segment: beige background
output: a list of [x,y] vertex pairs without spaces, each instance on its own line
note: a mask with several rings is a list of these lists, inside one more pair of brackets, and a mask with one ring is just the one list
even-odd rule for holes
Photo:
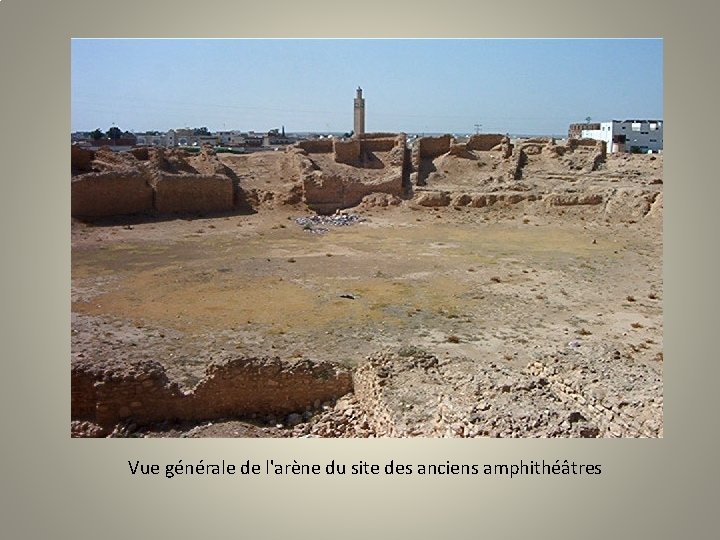
[[[709,165],[716,160],[718,13],[708,2],[677,3],[671,8],[652,1],[582,3],[549,1],[499,3],[461,2],[247,2],[50,1],[0,0],[0,111],[2,279],[2,474],[0,478],[0,534],[3,538],[369,538],[483,538],[717,538],[717,464],[717,379],[717,222],[718,177]],[[665,38],[666,95],[665,302],[665,440],[455,440],[71,440],[69,436],[70,272],[69,197],[70,37],[661,37]],[[324,463],[333,458],[349,465],[362,460],[383,464],[391,459],[403,463],[510,463],[533,459],[564,459],[603,464],[602,476],[556,478],[422,477],[218,478],[142,478],[129,476],[127,459],[158,463],[223,460],[274,460]]]

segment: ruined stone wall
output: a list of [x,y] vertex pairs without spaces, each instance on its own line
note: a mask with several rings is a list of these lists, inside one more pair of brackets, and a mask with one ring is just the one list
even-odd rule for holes
[[394,139],[400,136],[404,137],[404,134],[401,134],[389,132],[374,132],[370,133],[366,133],[362,134],[362,140],[383,139]]
[[450,193],[442,191],[429,191],[417,190],[413,202],[421,206],[432,207],[454,206],[458,207],[465,206],[477,208],[489,207],[498,204],[510,205],[526,201],[530,202],[538,199],[538,195],[531,192],[503,192],[481,193]]
[[554,206],[596,205],[601,204],[605,201],[602,193],[594,193],[551,193],[545,196],[544,200],[547,205]]
[[208,212],[219,212],[232,210],[234,206],[234,190],[232,181],[229,177],[220,175],[179,175],[159,174],[155,181],[155,208],[159,213]]
[[409,152],[407,147],[405,134],[400,134],[393,139],[394,145],[389,151],[388,161],[390,165],[400,167],[402,168],[404,174],[408,172],[408,168],[410,165],[408,161]]
[[315,404],[333,400],[352,391],[352,381],[350,373],[328,363],[316,363],[305,360],[294,364],[275,359],[237,359],[226,364],[210,366],[205,377],[187,398],[184,417],[190,419],[214,418],[255,414],[265,414],[286,415],[293,412],[301,412]]
[[508,161],[505,175],[508,180],[520,180],[522,177],[522,170],[527,162],[527,155],[523,149],[524,148],[515,147],[512,152],[512,155],[506,160]]
[[137,147],[139,148],[134,148],[129,151],[135,158],[141,161],[145,161],[149,160],[150,156],[150,149],[147,147]]
[[527,142],[523,142],[520,146],[521,150],[527,155],[539,155],[542,153],[543,149],[547,147],[547,143]]
[[361,148],[361,144],[358,139],[342,140],[334,140],[333,149],[335,162],[352,165],[357,164],[360,158]]
[[416,172],[420,171],[422,160],[427,159],[433,159],[447,153],[450,149],[453,139],[451,135],[445,135],[437,137],[423,137],[416,139],[413,145],[411,155],[411,162],[412,170]]
[[95,386],[97,376],[89,370],[83,369],[76,369],[74,366],[71,375],[71,418],[79,420],[92,420],[96,417],[97,397]]
[[106,434],[119,422],[131,421],[141,425],[164,421],[192,421],[222,418],[241,418],[256,414],[285,414],[317,408],[318,403],[333,400],[352,391],[352,379],[349,372],[330,363],[298,362],[286,362],[276,358],[239,358],[225,364],[209,366],[203,379],[189,392],[183,392],[175,382],[169,380],[163,367],[156,362],[151,361],[117,365],[94,366],[78,363],[73,364],[71,374],[71,411],[73,420],[91,422],[101,427],[99,435]]
[[447,134],[442,136],[432,137],[424,137],[417,139],[415,144],[418,150],[419,157],[422,159],[428,158],[433,159],[442,155],[448,152],[453,139],[451,135]]
[[593,171],[598,170],[602,164],[606,162],[607,154],[607,142],[598,140],[596,142],[592,158],[591,159],[590,170]]
[[71,215],[82,217],[104,217],[117,215],[152,212],[153,208],[153,189],[149,183],[150,179],[145,172],[138,169],[128,169],[124,171],[109,171],[84,174],[73,179],[71,183]]
[[467,149],[467,145],[463,143],[459,143],[457,144],[451,144],[447,155],[464,159],[475,159],[475,156]]
[[502,143],[505,136],[501,134],[477,134],[471,136],[466,144],[467,150],[486,151],[492,150],[495,147]]
[[362,150],[366,152],[386,152],[390,151],[398,144],[397,137],[393,136],[394,137],[380,138],[362,139]]
[[188,212],[219,212],[228,211],[244,203],[243,192],[235,193],[234,173],[216,157],[214,150],[204,147],[199,154],[190,156],[179,150],[167,150],[163,148],[135,148],[127,153],[118,153],[105,149],[94,152],[72,147],[71,152],[72,175],[71,188],[71,212],[74,217],[92,218],[156,212],[163,213]]
[[71,166],[73,174],[77,174],[91,171],[91,163],[95,156],[95,152],[92,150],[83,148],[76,145],[71,145]]
[[595,147],[598,141],[595,139],[574,139],[570,138],[572,139],[567,139],[565,146],[570,150],[574,150],[580,147]]
[[295,144],[295,147],[302,149],[309,153],[333,153],[333,139],[326,138],[328,139],[311,139],[300,141]]
[[394,174],[385,175],[377,180],[367,181],[316,171],[306,176],[303,185],[305,203],[313,210],[319,213],[331,213],[338,209],[352,207],[360,203],[365,196],[374,193],[385,193],[391,195],[400,196],[403,190],[402,179],[402,170]]

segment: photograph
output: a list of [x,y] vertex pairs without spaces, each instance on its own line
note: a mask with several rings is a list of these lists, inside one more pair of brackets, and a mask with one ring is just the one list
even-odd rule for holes
[[171,39],[74,38],[70,40],[70,310],[70,437],[88,438],[663,438],[663,38],[543,39]]

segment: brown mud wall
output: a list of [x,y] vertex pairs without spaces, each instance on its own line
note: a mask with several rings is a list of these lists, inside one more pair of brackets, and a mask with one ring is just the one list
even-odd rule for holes
[[155,181],[155,209],[161,213],[208,212],[220,212],[232,210],[234,206],[234,190],[232,181],[229,177],[218,175],[171,175],[159,174]]
[[333,144],[333,149],[335,162],[353,165],[357,164],[360,158],[361,150],[361,144],[359,140],[355,139],[349,140],[335,140]]
[[153,208],[153,189],[149,183],[150,179],[148,175],[137,169],[127,171],[117,172],[110,171],[84,174],[72,180],[71,185],[71,212],[72,216],[91,217],[105,217],[119,215],[151,212]]
[[393,150],[399,142],[395,135],[394,137],[382,138],[362,139],[361,143],[363,152],[387,152]]
[[403,181],[402,172],[398,171],[397,173],[372,182],[365,182],[329,174],[318,172],[308,175],[304,180],[304,199],[309,208],[321,214],[331,213],[339,209],[355,206],[360,203],[365,196],[374,193],[383,193],[398,196],[402,195],[403,189]]
[[451,135],[448,134],[436,137],[425,137],[419,138],[416,142],[417,149],[419,158],[424,159],[426,158],[433,159],[442,155],[448,152],[453,139]]
[[117,423],[130,421],[140,425],[166,421],[193,421],[226,418],[245,418],[250,416],[267,414],[284,415],[318,407],[319,403],[330,401],[353,391],[351,373],[332,364],[307,361],[288,362],[275,358],[240,358],[224,364],[209,366],[203,379],[190,392],[183,392],[176,383],[169,380],[163,366],[153,361],[128,365],[102,367],[74,364],[71,372],[72,420],[91,422],[101,427],[99,434],[107,434]]
[[300,141],[295,144],[295,147],[302,149],[309,153],[333,153],[333,139],[312,139],[308,140]]
[[95,153],[93,150],[82,148],[73,144],[71,147],[71,165],[73,174],[78,174],[87,172],[91,172],[91,163],[95,157]]
[[489,151],[502,143],[505,136],[501,134],[477,134],[471,136],[466,144],[467,150],[484,151]]

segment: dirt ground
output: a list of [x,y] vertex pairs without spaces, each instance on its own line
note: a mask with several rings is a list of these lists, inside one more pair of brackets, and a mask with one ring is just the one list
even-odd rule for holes
[[[662,214],[634,219],[607,219],[607,208],[595,206],[548,207],[543,200],[484,208],[459,207],[423,208],[408,200],[395,207],[349,209],[362,220],[349,226],[327,226],[327,232],[315,232],[295,220],[311,215],[302,205],[259,208],[257,213],[202,218],[128,219],[92,223],[72,222],[72,356],[77,359],[152,359],[162,363],[170,377],[189,389],[202,377],[206,365],[241,355],[269,355],[332,361],[355,367],[373,353],[413,347],[440,358],[462,358],[477,366],[523,371],[531,363],[566,354],[583,355],[583,362],[593,363],[594,354],[612,362],[614,373],[645,373],[632,388],[660,406],[658,434],[662,433],[663,290],[662,275]],[[298,436],[289,430],[231,421],[200,426],[165,426],[145,429],[145,436]],[[662,176],[662,164],[645,160],[626,175],[627,159],[613,159],[590,179],[592,190],[621,178],[624,186],[648,185]],[[468,178],[450,164],[444,167],[441,185],[467,188]],[[569,181],[545,170],[532,177],[550,187]],[[283,157],[252,157],[267,172]]]

